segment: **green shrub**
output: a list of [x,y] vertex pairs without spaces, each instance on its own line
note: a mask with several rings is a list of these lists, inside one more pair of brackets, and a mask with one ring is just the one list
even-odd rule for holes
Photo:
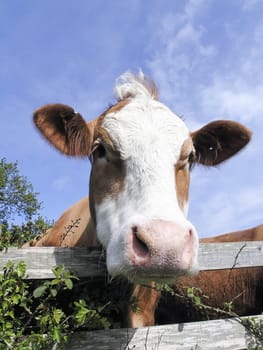
[[[8,262],[4,269],[3,273],[0,277],[0,350],[12,349],[16,350],[43,349],[63,349],[64,345],[67,341],[70,334],[81,327],[87,329],[106,329],[110,327],[110,322],[101,313],[108,305],[98,307],[93,303],[94,308],[90,306],[85,299],[75,299],[65,298],[65,293],[73,292],[74,284],[78,279],[62,267],[57,267],[53,269],[55,278],[44,282],[28,281],[24,279],[26,272],[26,265],[21,261],[16,267],[12,262]],[[61,304],[58,300],[63,300]],[[62,304],[66,302],[66,307]]]
[[21,247],[24,243],[29,242],[43,234],[52,224],[40,216],[35,219],[31,221],[28,221],[20,225],[10,224],[6,221],[2,221],[0,224],[0,250],[2,250],[11,247]]
[[257,320],[257,319],[253,317],[249,317],[245,319],[240,320],[242,321],[241,322],[252,337],[252,344],[248,348],[248,350],[263,350],[263,319]]

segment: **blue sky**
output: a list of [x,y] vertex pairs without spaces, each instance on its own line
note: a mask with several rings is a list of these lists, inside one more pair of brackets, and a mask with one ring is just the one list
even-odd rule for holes
[[208,236],[254,226],[262,223],[263,189],[262,173],[263,119],[263,6],[262,0],[169,0],[140,1],[136,0],[101,0],[95,1],[83,0],[69,1],[61,0],[24,0],[0,1],[0,126],[1,130],[0,147],[0,157],[6,157],[9,162],[18,161],[20,171],[31,181],[43,204],[42,216],[55,220],[65,209],[88,193],[89,164],[87,160],[77,160],[65,158],[49,146],[38,134],[32,124],[32,111],[46,103],[59,102],[71,105],[88,120],[97,116],[114,100],[113,89],[116,78],[128,69],[136,72],[140,68],[155,80],[160,90],[160,99],[183,118],[191,131],[214,119],[232,119],[246,124],[253,132],[253,140],[247,148],[236,157],[217,168],[207,169],[196,167],[192,174],[189,218],[195,225],[201,236]]

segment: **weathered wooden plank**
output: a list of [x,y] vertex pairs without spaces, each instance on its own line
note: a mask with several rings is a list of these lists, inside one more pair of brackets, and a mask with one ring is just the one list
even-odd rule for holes
[[[28,248],[10,248],[5,252],[0,252],[0,272],[8,260],[12,260],[16,263],[22,260],[27,264],[27,275],[29,279],[40,278],[53,278],[51,268],[57,265],[63,265],[68,269],[80,277],[89,277],[105,275],[105,262],[102,250],[93,250],[82,248],[65,248],[43,247],[32,247]],[[257,266],[263,266],[263,241],[257,242],[218,243],[211,243],[201,244],[199,250],[199,258],[200,270],[212,270],[216,269],[248,267]]]
[[[255,340],[241,324],[237,319],[226,319],[219,320],[196,322],[163,326],[147,327],[136,329],[117,329],[105,331],[79,332],[72,336],[66,348],[68,350],[125,350],[137,349],[150,350],[156,349],[161,350],[213,350],[218,349],[235,350],[246,349],[255,345]],[[255,316],[258,320],[263,318],[263,316]]]
[[5,252],[0,252],[0,273],[8,260],[10,260],[16,263],[23,260],[27,266],[27,278],[32,279],[44,279],[53,278],[52,267],[59,265],[63,265],[69,270],[80,277],[85,277],[104,276],[106,272],[105,265],[105,260],[103,256],[103,252],[100,250],[94,250],[82,248],[66,248],[44,247],[32,247],[28,248],[23,248],[19,249],[15,248],[10,248]]
[[231,268],[251,267],[256,266],[263,266],[263,241],[255,241],[253,242],[215,243],[210,243],[200,244],[199,251],[199,260],[200,270],[209,270]]

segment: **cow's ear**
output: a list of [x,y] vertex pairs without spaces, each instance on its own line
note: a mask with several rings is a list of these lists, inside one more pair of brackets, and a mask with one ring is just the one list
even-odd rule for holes
[[90,155],[91,147],[93,131],[89,128],[87,124],[79,113],[75,113],[71,107],[61,104],[50,104],[42,107],[35,111],[33,116],[34,122],[37,127],[45,138],[62,153],[71,156],[84,157]]
[[204,165],[211,166],[216,165],[226,160],[234,155],[239,151],[250,141],[251,137],[251,131],[244,126],[236,122],[224,120],[219,120],[210,123],[206,125],[200,129],[196,131],[191,134],[196,154],[195,161]]

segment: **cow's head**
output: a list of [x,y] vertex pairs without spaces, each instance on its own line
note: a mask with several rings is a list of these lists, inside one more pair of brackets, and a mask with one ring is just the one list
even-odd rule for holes
[[71,156],[90,157],[92,165],[90,184],[90,200],[91,214],[95,224],[98,238],[106,249],[108,270],[111,275],[123,275],[137,282],[150,280],[171,282],[179,275],[193,272],[197,267],[198,238],[195,228],[186,218],[188,202],[189,170],[194,162],[209,166],[217,165],[232,156],[248,143],[251,135],[250,131],[238,123],[224,120],[212,122],[197,131],[190,133],[184,122],[167,107],[157,100],[156,87],[144,78],[142,74],[136,77],[126,72],[116,84],[118,102],[109,108],[95,120],[86,123],[80,114],[75,112],[72,108],[62,104],[47,105],[37,110],[34,115],[34,120],[41,133],[62,153]]

